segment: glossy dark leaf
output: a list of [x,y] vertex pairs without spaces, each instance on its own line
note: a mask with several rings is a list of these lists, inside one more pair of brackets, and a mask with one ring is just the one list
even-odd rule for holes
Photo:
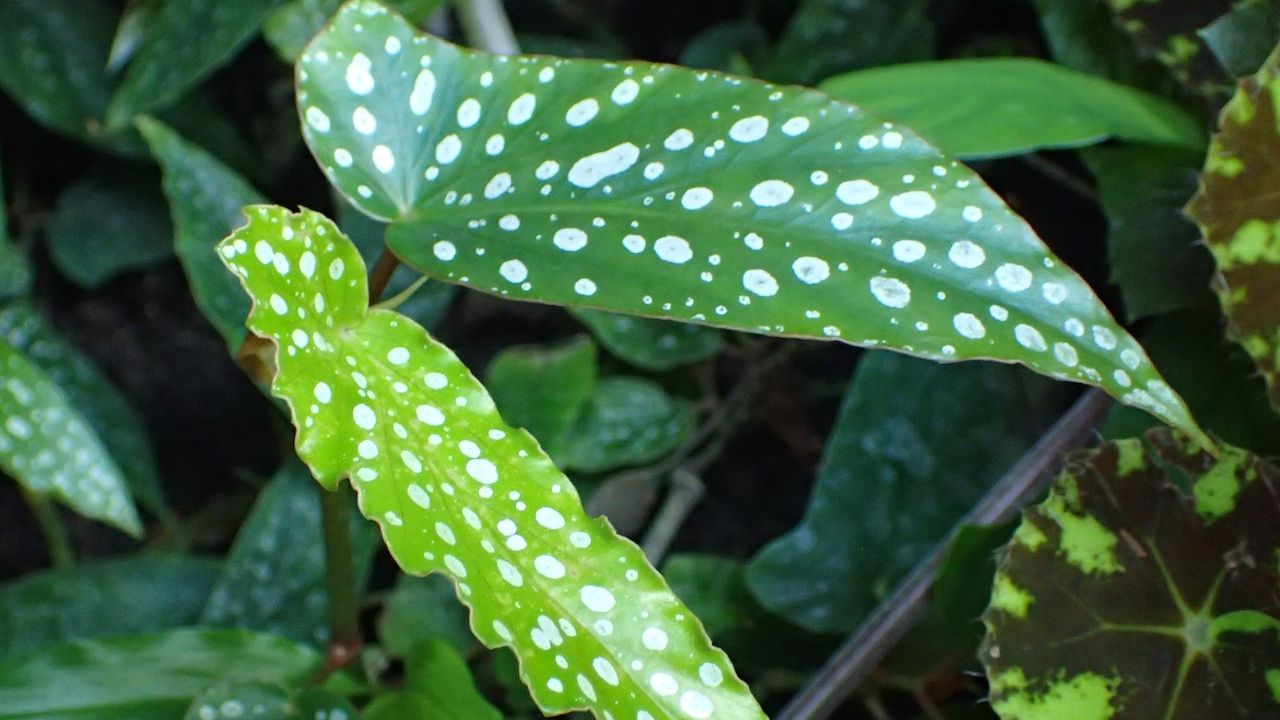
[[387,653],[397,657],[406,657],[418,642],[435,639],[445,640],[460,654],[467,655],[479,646],[469,629],[467,608],[458,602],[452,585],[442,576],[415,577],[401,574],[388,598],[378,622],[378,635],[381,646]]
[[163,187],[169,202],[175,232],[174,247],[186,273],[195,301],[205,316],[224,338],[233,354],[238,350],[244,337],[244,321],[250,305],[233,278],[229,277],[218,260],[214,248],[217,242],[242,222],[244,206],[261,201],[261,196],[239,176],[202,149],[184,140],[165,125],[149,118],[139,118],[138,124],[164,174]]
[[94,364],[41,317],[27,301],[12,301],[6,303],[0,302],[0,340],[21,352],[60,389],[97,434],[104,448],[120,469],[133,496],[150,511],[163,517],[168,512],[146,430],[139,415]]
[[49,222],[47,240],[51,258],[62,274],[83,287],[98,287],[119,273],[147,266],[173,254],[172,231],[167,208],[155,177],[129,165],[109,172],[97,173],[71,185],[60,195]]
[[1247,77],[1221,114],[1219,133],[1214,136],[1201,178],[1201,187],[1187,209],[1200,226],[1216,262],[1218,273],[1214,286],[1229,323],[1228,333],[1253,357],[1271,389],[1273,405],[1280,409],[1280,267],[1280,235],[1276,230],[1280,217],[1280,204],[1275,201],[1275,189],[1280,182],[1280,115],[1275,104],[1280,100],[1280,51],[1275,52],[1256,76]]
[[451,645],[439,639],[422,641],[413,647],[405,661],[405,683],[402,689],[376,699],[364,712],[365,720],[400,720],[408,718],[430,718],[434,720],[502,720],[502,714],[479,693],[465,661]]
[[766,33],[756,24],[746,21],[720,23],[700,32],[688,41],[681,53],[679,60],[679,65],[700,69],[739,73],[743,70],[748,71],[740,74],[750,74],[751,63],[764,55],[768,41]]
[[563,468],[591,473],[650,462],[665,456],[690,437],[695,427],[695,417],[688,402],[668,395],[659,384],[640,378],[616,376],[601,379],[596,384],[590,397],[573,424],[565,435],[559,462]]
[[612,354],[629,363],[648,370],[662,371],[708,359],[720,351],[724,343],[723,334],[718,330],[702,326],[592,310],[575,309],[571,312],[590,329],[600,344]]
[[996,526],[963,525],[951,541],[933,584],[932,603],[939,617],[951,632],[960,637],[972,637],[975,642],[980,639],[983,631],[980,619],[990,600],[990,587],[995,571],[996,553],[1009,539],[1014,527],[1011,523]]
[[237,630],[180,629],[162,633],[66,643],[0,659],[0,719],[83,720],[155,720],[182,717],[193,698],[217,681],[238,679],[286,685],[300,684],[319,666],[320,658],[314,651],[279,638]]
[[222,0],[212,3],[205,0],[167,0],[155,11],[107,110],[108,127],[124,128],[139,114],[164,108],[179,99],[183,93],[226,62],[253,36],[271,8],[279,0]]
[[1035,58],[975,58],[908,64],[854,72],[831,78],[819,85],[824,92],[857,105],[885,119],[911,127],[951,156],[970,158],[990,158],[1056,148],[1071,148],[1095,144],[1113,138],[1200,150],[1206,141],[1199,120],[1172,101]]
[[802,626],[817,631],[842,632],[853,630],[984,494],[1030,443],[1017,429],[1026,425],[1026,408],[1018,384],[1022,380],[1012,368],[994,364],[938,365],[892,353],[870,353],[862,359],[844,399],[804,518],[795,529],[770,543],[749,562],[748,583],[765,607]]
[[588,337],[580,336],[567,342],[552,346],[530,346],[509,348],[495,355],[486,372],[486,385],[504,419],[513,426],[524,428],[534,436],[554,459],[562,453],[565,438],[595,389],[597,378],[597,353],[595,345]]
[[72,569],[35,573],[0,586],[0,659],[55,643],[105,636],[157,631],[194,624],[206,602],[218,573],[220,562],[212,558],[184,556],[142,556],[121,559],[82,562]]
[[[268,15],[263,26],[263,36],[283,61],[290,63],[295,62],[305,46],[323,27],[341,5],[344,0],[286,0]],[[412,22],[421,25],[435,12],[445,6],[449,0],[389,0],[388,4],[403,14]]]
[[1280,565],[1280,472],[1242,451],[1223,445],[1219,459],[1189,448],[1188,438],[1159,429],[1142,439],[1120,440],[1076,456],[1058,476],[1046,501],[1026,512],[995,578],[982,657],[991,683],[991,704],[1005,720],[1068,717],[1078,720],[1237,720],[1259,720],[1280,714]]
[[1104,0],[1032,0],[1040,16],[1041,27],[1052,58],[1061,65],[1114,81],[1150,90],[1162,90],[1173,83],[1154,61],[1148,62],[1143,61],[1129,36],[1115,24],[1111,9]]
[[1280,7],[1272,0],[1244,0],[1235,4],[1231,10],[1199,31],[1200,38],[1232,77],[1241,77],[1257,71],[1280,39]]
[[11,241],[8,231],[8,219],[5,207],[5,198],[3,176],[0,172],[0,301],[24,294],[29,290],[31,282],[31,267],[25,252]]
[[477,54],[424,35],[372,0],[361,0],[346,5],[298,62],[298,99],[304,135],[330,180],[364,212],[389,221],[388,246],[407,262],[435,276],[507,297],[653,316],[767,333],[886,346],[933,359],[991,358],[1025,363],[1050,376],[1102,385],[1125,402],[1146,407],[1172,424],[1195,431],[1183,408],[1083,281],[1051,255],[1030,229],[966,168],[944,157],[913,134],[814,92],[642,62],[619,64]]
[[1199,36],[1197,32],[1231,10],[1234,0],[1106,0],[1116,14],[1117,25],[1131,35],[1140,53],[1165,65],[1177,80],[1194,92],[1212,98],[1222,98],[1229,92],[1230,78]]
[[925,0],[897,0],[893,2],[867,2],[844,0],[802,0],[766,62],[760,67],[760,77],[781,83],[812,84],[836,74],[855,69],[923,60],[932,57],[935,31],[927,16]]
[[[317,488],[305,466],[291,457],[261,492],[254,507],[238,533],[201,619],[203,624],[263,631],[319,647],[329,642],[328,611],[320,501]],[[360,518],[353,505],[351,515],[351,547],[357,577],[363,584],[378,540],[373,526]]]

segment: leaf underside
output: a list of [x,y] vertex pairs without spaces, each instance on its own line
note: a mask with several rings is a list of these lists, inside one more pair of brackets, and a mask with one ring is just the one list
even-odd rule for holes
[[358,493],[363,513],[380,524],[387,545],[403,569],[415,575],[441,571],[456,583],[458,595],[471,609],[472,632],[488,647],[510,646],[520,659],[523,678],[541,707],[552,714],[580,708],[630,718],[764,717],[722,652],[712,647],[696,618],[679,602],[633,544],[617,537],[605,521],[586,517],[573,487],[527,433],[503,424],[488,394],[452,353],[407,318],[386,310],[368,310],[365,268],[354,246],[322,215],[260,206],[249,209],[250,224],[223,241],[220,252],[254,300],[248,327],[277,345],[278,372],[271,389],[290,406],[298,433],[298,453],[321,483],[331,488],[347,475]]
[[1213,138],[1201,179],[1201,188],[1188,206],[1188,213],[1198,222],[1214,257],[1219,275],[1215,287],[1228,322],[1228,333],[1250,353],[1267,382],[1273,406],[1280,408],[1280,206],[1275,201],[1275,189],[1280,182],[1280,116],[1275,105],[1280,99],[1280,53],[1273,54],[1257,75],[1246,78],[1221,114],[1219,133]]
[[992,686],[991,705],[1006,720],[1033,720],[1070,717],[1074,720],[1196,720],[1207,718],[1263,720],[1280,714],[1280,476],[1274,467],[1242,451],[1225,446],[1220,460],[1189,447],[1185,437],[1160,429],[1141,439],[1120,440],[1076,457],[1057,478],[1046,502],[1028,511],[1001,561],[985,622],[989,631],[981,654]]
[[374,0],[352,0],[308,48],[297,65],[298,101],[305,139],[329,179],[362,211],[389,222],[388,245],[400,258],[429,274],[506,297],[644,315],[766,333],[882,346],[937,360],[984,358],[1023,363],[1053,377],[1094,384],[1180,428],[1198,432],[1180,401],[1078,275],[1061,263],[973,172],[944,156],[912,133],[816,92],[661,65],[478,54],[424,35]]

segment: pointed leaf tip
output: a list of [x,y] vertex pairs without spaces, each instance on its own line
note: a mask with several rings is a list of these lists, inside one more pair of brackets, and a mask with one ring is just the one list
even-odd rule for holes
[[307,209],[295,214],[278,207],[251,206],[248,224],[219,244],[220,255],[253,299],[248,326],[277,345],[278,370],[271,390],[288,404],[297,428],[297,451],[320,481],[330,487],[349,475],[364,514],[380,524],[386,544],[403,569],[414,574],[441,572],[454,581],[459,598],[471,608],[472,631],[489,647],[510,646],[520,659],[523,678],[540,706],[550,714],[585,708],[604,718],[761,718],[765,717],[723,653],[711,646],[701,626],[632,543],[618,537],[606,522],[586,516],[574,488],[527,433],[504,424],[487,392],[453,354],[412,321],[391,311],[368,309],[365,267],[353,244],[326,218]]

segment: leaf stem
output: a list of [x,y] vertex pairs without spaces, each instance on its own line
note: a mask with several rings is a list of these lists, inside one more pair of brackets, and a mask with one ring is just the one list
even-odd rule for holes
[[518,54],[520,49],[513,30],[502,4],[502,0],[457,0],[456,5],[459,21],[469,42],[473,46],[492,53],[507,55]]
[[1061,454],[1080,445],[1090,437],[1110,406],[1110,399],[1099,390],[1089,390],[1079,399],[960,522],[947,539],[935,545],[933,550],[898,586],[894,592],[844,643],[802,690],[785,707],[775,720],[819,720],[829,717],[863,682],[923,614],[931,587],[955,532],[965,525],[996,525],[1009,519],[1044,488],[1061,462]]
[[679,530],[705,493],[705,486],[697,475],[680,467],[673,473],[668,494],[642,541],[642,550],[651,564],[657,566],[666,553]]
[[320,487],[322,526],[324,543],[330,638],[327,661],[321,672],[322,678],[342,667],[361,649],[361,638],[359,626],[359,602],[350,528],[350,517],[346,500],[347,486],[341,485],[331,492]]
[[46,497],[23,487],[22,492],[25,501],[31,509],[44,537],[53,567],[62,570],[72,568],[75,563],[71,540],[67,529],[54,504]]
[[369,300],[372,305],[378,303],[399,264],[399,259],[385,246],[369,275],[368,286]]

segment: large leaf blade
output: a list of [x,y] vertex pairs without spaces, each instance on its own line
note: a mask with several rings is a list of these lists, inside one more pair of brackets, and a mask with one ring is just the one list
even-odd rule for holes
[[386,544],[403,569],[414,574],[441,572],[455,580],[459,597],[472,608],[472,630],[488,647],[511,646],[521,659],[523,677],[540,706],[551,712],[585,709],[639,717],[709,716],[712,711],[734,717],[763,717],[722,652],[713,648],[694,616],[677,600],[637,547],[618,537],[605,521],[586,517],[573,487],[527,433],[504,424],[486,391],[450,352],[409,319],[387,310],[368,310],[364,265],[353,244],[320,214],[260,206],[249,209],[250,223],[220,244],[224,259],[254,300],[248,327],[277,345],[278,370],[271,389],[289,405],[298,429],[297,448],[319,482],[331,488],[350,475],[364,513],[381,525]]
[[305,138],[330,180],[364,212],[389,221],[388,244],[402,259],[433,275],[506,297],[648,315],[766,333],[886,346],[935,360],[988,358],[1021,363],[1055,377],[1093,384],[1176,425],[1198,433],[1184,406],[1079,276],[1051,255],[1031,229],[973,174],[909,132],[814,92],[641,62],[620,64],[478,54],[423,35],[373,0],[348,2],[298,62],[298,100]]

